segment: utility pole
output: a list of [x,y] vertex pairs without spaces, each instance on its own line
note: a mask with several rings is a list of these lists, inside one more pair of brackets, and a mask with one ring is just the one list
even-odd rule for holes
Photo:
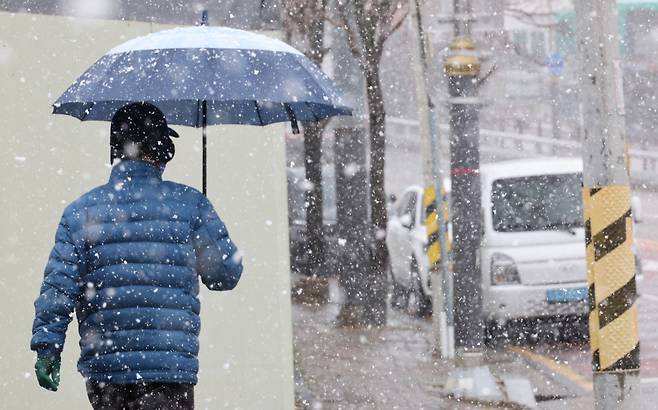
[[522,392],[507,389],[504,377],[502,385],[494,377],[484,359],[484,325],[482,315],[482,277],[479,258],[482,235],[482,221],[479,134],[479,111],[481,103],[478,97],[480,62],[471,34],[471,24],[474,20],[470,0],[454,0],[454,14],[453,19],[454,35],[444,67],[448,81],[450,112],[450,143],[452,194],[451,214],[453,238],[452,244],[454,293],[454,319],[456,368],[449,373],[444,384],[444,393],[459,400],[465,400],[483,403],[499,403],[504,401],[521,405],[520,397],[534,397],[528,380],[524,380]]
[[454,358],[454,335],[452,289],[452,278],[449,268],[448,243],[446,213],[447,206],[443,186],[443,170],[441,169],[438,119],[434,102],[431,96],[431,44],[423,27],[421,0],[414,0],[413,20],[418,36],[416,75],[416,87],[419,106],[421,135],[424,158],[423,180],[425,189],[423,205],[426,210],[426,222],[428,239],[427,253],[432,292],[432,321],[434,349],[444,358]]
[[481,236],[481,192],[479,168],[479,111],[480,101],[478,97],[477,80],[480,70],[480,64],[471,35],[472,11],[470,0],[454,0],[454,38],[449,47],[450,51],[445,63],[445,72],[448,77],[450,112],[450,148],[451,154],[452,204],[451,215],[453,234],[454,306],[455,316],[455,345],[458,357],[464,362],[479,362],[482,354],[484,327],[482,316],[481,276],[479,259]]
[[583,175],[583,191],[590,309],[589,322],[594,388],[595,409],[636,409],[641,407],[640,402],[638,311],[634,259],[631,248],[633,237],[630,204],[630,191],[625,149],[625,129],[622,75],[617,26],[617,8],[615,0],[579,0],[574,2],[576,14],[581,114],[581,128],[584,166]]

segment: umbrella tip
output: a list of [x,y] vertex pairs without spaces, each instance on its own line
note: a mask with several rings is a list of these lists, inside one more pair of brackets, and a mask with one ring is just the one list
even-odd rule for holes
[[207,10],[203,10],[202,12],[201,21],[201,26],[207,26],[208,24],[208,12]]

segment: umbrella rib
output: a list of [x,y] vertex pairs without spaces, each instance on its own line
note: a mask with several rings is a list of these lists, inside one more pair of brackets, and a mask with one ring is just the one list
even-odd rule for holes
[[[299,66],[305,71],[308,73],[310,79],[315,85],[318,89],[322,90],[322,92],[326,95],[332,94],[327,92],[327,91],[318,80],[314,76],[310,69],[307,69],[300,61],[296,61]],[[314,65],[316,65],[315,64],[309,61],[308,63]],[[317,66],[314,67],[317,69]],[[316,117],[315,115],[314,113],[314,117]],[[334,105],[336,104],[331,104]]]
[[265,125],[263,122],[258,104],[259,103],[255,100],[254,99],[254,103],[256,111],[260,125]]
[[[116,63],[124,57],[122,56],[117,56],[113,61],[104,68],[102,78],[106,78],[109,74],[112,68]],[[92,95],[96,95],[101,87],[102,83],[95,83]],[[82,122],[88,115],[90,109],[94,106],[95,102],[91,100],[89,110],[85,110],[85,113],[81,119]],[[107,54],[100,58],[100,59],[107,57]],[[89,70],[89,69],[82,75],[84,76]],[[97,62],[101,60],[99,59]],[[120,101],[122,100],[117,100]]]

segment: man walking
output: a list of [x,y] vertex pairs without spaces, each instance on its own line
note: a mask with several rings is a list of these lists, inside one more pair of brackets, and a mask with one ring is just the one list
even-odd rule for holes
[[112,169],[109,182],[85,194],[66,208],[56,233],[55,244],[46,267],[40,295],[35,302],[36,313],[31,346],[38,356],[35,368],[39,385],[55,392],[59,384],[60,355],[64,345],[65,333],[75,311],[79,325],[81,353],[77,368],[86,379],[88,397],[94,409],[193,409],[193,387],[197,381],[200,320],[200,309],[198,276],[210,290],[232,290],[243,272],[241,258],[224,225],[205,196],[191,187],[163,180],[161,176],[167,162],[173,158],[175,151],[171,137],[179,136],[168,127],[163,112],[149,103],[132,103],[118,110],[111,122],[111,161],[121,159]]

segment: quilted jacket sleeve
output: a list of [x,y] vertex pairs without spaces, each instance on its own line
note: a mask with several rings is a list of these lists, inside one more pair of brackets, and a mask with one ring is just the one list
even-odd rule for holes
[[76,302],[80,292],[80,270],[81,262],[72,238],[65,216],[63,216],[57,229],[54,246],[50,254],[45,270],[44,277],[39,296],[34,303],[36,313],[32,330],[31,349],[37,352],[39,357],[59,358],[63,348],[66,330],[72,318]]
[[241,256],[237,248],[230,238],[226,227],[216,213],[212,205],[204,195],[199,203],[199,215],[194,233],[194,243],[197,265],[197,271],[203,283],[211,290],[231,290],[237,285],[243,269]]

